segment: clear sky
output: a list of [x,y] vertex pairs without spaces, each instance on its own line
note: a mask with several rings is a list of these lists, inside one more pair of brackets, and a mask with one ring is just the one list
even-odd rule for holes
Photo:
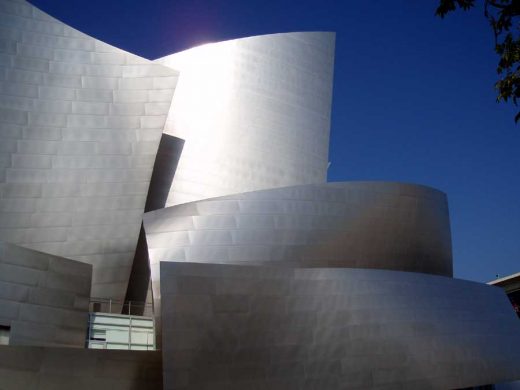
[[433,16],[438,0],[371,0],[118,0],[31,0],[33,4],[75,28],[104,41],[144,57],[153,59],[203,43],[276,32],[324,30],[337,32],[334,90],[331,135],[329,181],[358,180],[384,180],[412,182],[433,186],[448,194],[452,226],[455,277],[485,282],[520,270],[520,125],[513,124],[514,106],[495,103],[496,56],[493,51],[494,39],[481,8],[449,15],[443,20]]

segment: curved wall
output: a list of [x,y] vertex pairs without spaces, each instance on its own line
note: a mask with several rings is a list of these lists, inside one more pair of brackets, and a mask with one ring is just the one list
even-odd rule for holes
[[297,269],[186,263],[161,263],[162,284],[163,364],[165,389],[238,388],[253,389],[454,389],[502,382],[517,379],[520,374],[520,324],[503,291],[483,284],[417,273],[347,268]]
[[49,253],[87,262],[94,265],[92,296],[107,298],[123,299],[127,284],[139,232],[155,156],[179,73],[103,43],[67,26],[24,1],[0,0],[0,239]]
[[[149,187],[145,208],[145,212],[151,211],[164,208],[166,203],[169,191],[183,147],[184,141],[175,137],[163,133],[157,152],[152,175]],[[143,314],[148,305],[137,306],[149,300],[149,307],[152,307],[151,296],[151,292],[150,273],[147,244],[143,226],[141,225],[140,231],[127,290],[125,301],[131,301],[139,304],[137,305],[127,305],[129,309],[137,307],[137,311],[128,314]]]
[[[0,241],[0,325],[10,327],[9,338],[9,345],[65,346],[69,347],[84,348],[86,338],[92,274],[92,265],[5,243]],[[4,384],[2,375],[2,389]]]
[[325,182],[327,169],[335,35],[327,32],[298,32],[258,36],[204,45],[156,60],[181,72],[166,124],[165,133],[186,140],[169,196],[167,206],[213,197],[283,186]]
[[2,390],[46,390],[67,389],[129,390],[133,389],[162,390],[161,355],[159,351],[101,350],[46,347],[28,347],[0,346],[0,365],[2,369]]
[[160,262],[193,262],[283,266],[288,267],[344,267],[389,269],[452,276],[451,236],[446,196],[437,190],[416,185],[382,182],[347,182],[300,186],[253,192],[203,200],[146,213],[143,220],[148,248],[155,306],[158,307],[160,299]]

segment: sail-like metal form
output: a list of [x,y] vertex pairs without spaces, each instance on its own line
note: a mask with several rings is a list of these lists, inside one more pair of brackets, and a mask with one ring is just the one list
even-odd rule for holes
[[126,291],[155,157],[178,77],[177,72],[96,40],[45,14],[25,1],[1,0],[0,5],[0,73],[3,77],[0,81],[0,240],[53,254],[87,262],[94,266],[92,296],[122,300]]
[[207,198],[276,187],[325,182],[327,171],[335,37],[333,32],[297,32],[291,33],[266,35],[208,44],[162,58],[155,61],[180,71],[180,78],[166,123],[165,133],[186,140],[167,202],[168,206]]
[[[384,182],[326,183],[334,63],[335,35],[329,32],[296,32],[257,36],[204,45],[152,61],[135,56],[90,37],[54,19],[23,0],[0,0],[0,344],[9,339],[20,346],[0,346],[1,389],[17,389],[95,386],[116,390],[149,386],[160,388],[163,369],[165,389],[447,389],[491,384],[520,378],[520,326],[504,293],[495,287],[453,279],[450,224],[446,194],[421,185]],[[64,351],[55,345],[82,347],[91,290],[91,297],[133,301],[153,300],[162,362],[156,352]],[[109,307],[118,311],[122,307],[109,301]]]
[[347,182],[297,186],[251,192],[202,200],[145,213],[144,222],[149,254],[155,305],[163,353],[164,388],[173,390],[206,388],[363,389],[373,388],[432,389],[461,388],[513,380],[520,376],[520,353],[513,345],[520,342],[520,325],[503,291],[482,284],[452,279],[451,240],[447,202],[444,193],[424,186],[384,182]]
[[191,262],[281,266],[286,267],[339,267],[387,269],[452,276],[451,236],[446,196],[442,192],[423,186],[384,182],[347,182],[281,188],[208,199],[158,210],[145,214],[144,221],[152,274],[152,284],[156,309],[160,301],[160,262]]
[[164,388],[168,390],[218,388],[301,390],[306,389],[459,389],[517,379],[520,374],[520,324],[507,298],[501,289],[478,283],[419,273],[366,269],[338,268],[293,268],[162,262],[161,266],[163,303],[163,356]]

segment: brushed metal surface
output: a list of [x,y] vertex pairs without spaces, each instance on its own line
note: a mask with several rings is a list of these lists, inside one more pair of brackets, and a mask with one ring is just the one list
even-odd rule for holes
[[49,253],[87,262],[94,265],[92,296],[122,300],[126,290],[139,232],[155,156],[178,77],[178,72],[121,50],[90,37],[51,17],[24,1],[0,0],[0,49],[2,53],[0,64],[0,240],[6,241]]
[[10,327],[10,345],[32,345],[63,346],[83,348],[85,343],[91,287],[92,265],[28,249],[11,244],[0,242],[0,325]]
[[48,390],[67,389],[126,390],[135,389],[162,390],[161,356],[159,351],[126,351],[40,347],[0,346],[1,390]]
[[204,45],[165,57],[154,61],[180,71],[180,77],[165,126],[165,133],[186,140],[169,196],[167,206],[212,197],[283,186],[326,182],[334,58],[335,33],[327,32],[296,32],[257,36]]
[[214,264],[161,262],[164,389],[171,389],[381,389],[452,389],[497,383],[517,379],[520,375],[520,324],[503,291],[484,284],[419,273],[348,268],[300,269]]
[[386,182],[344,182],[290,187],[246,193],[204,200],[171,207],[144,214],[144,225],[148,247],[156,313],[159,313],[161,276],[159,270],[160,262],[189,262],[272,265],[290,267],[345,267],[390,269],[452,276],[451,240],[448,209],[446,197],[442,192],[424,186]]
[[[150,299],[149,269],[164,358],[165,389],[222,389],[459,388],[513,380],[520,378],[519,325],[502,291],[489,286],[447,278],[452,275],[451,239],[446,195],[436,190],[419,185],[379,182],[326,183],[334,55],[334,32],[304,32],[264,35],[205,45],[150,62],[77,32],[22,0],[0,0],[0,240],[11,243],[0,243],[0,325],[11,325],[11,343],[79,346],[84,339],[91,275],[93,296],[104,298]],[[0,347],[1,388],[97,387],[110,389],[161,386],[160,355],[127,352],[66,350],[58,348]],[[56,256],[64,256],[89,263],[83,264]]]

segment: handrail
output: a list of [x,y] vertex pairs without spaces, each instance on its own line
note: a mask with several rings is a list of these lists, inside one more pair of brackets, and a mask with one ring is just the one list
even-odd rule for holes
[[140,301],[125,301],[103,298],[91,297],[89,304],[89,311],[94,312],[98,312],[116,314],[120,314],[122,313],[131,315],[142,316],[146,312],[154,314],[153,305],[154,304]]

